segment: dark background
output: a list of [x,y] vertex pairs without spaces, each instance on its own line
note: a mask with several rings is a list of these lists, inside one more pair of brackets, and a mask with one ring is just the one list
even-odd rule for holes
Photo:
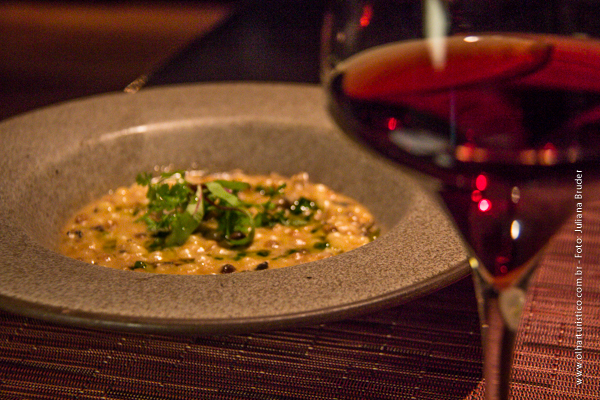
[[318,82],[318,53],[323,4],[320,0],[233,1],[218,1],[14,1],[0,2],[0,119],[53,103],[107,92],[120,91],[141,75],[151,73],[149,85],[212,80],[265,80]]
[[[148,86],[188,82],[246,80],[318,83],[320,34],[326,0],[102,0],[65,0],[59,1],[10,0],[0,2],[0,120],[39,107],[62,101],[106,92],[119,91],[142,75],[149,75]],[[509,30],[536,29],[572,34],[583,31],[600,34],[600,6],[598,0],[452,0],[453,25],[465,28]],[[408,20],[400,5],[414,7],[418,0],[394,0],[388,9],[401,21]],[[385,0],[370,0],[376,4]]]

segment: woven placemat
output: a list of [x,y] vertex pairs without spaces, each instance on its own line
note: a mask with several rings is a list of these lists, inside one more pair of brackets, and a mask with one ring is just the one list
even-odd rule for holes
[[[474,292],[469,277],[421,299],[377,313],[338,322],[281,331],[225,336],[192,337],[100,331],[57,325],[4,312],[0,313],[0,399],[332,399],[482,399],[484,387],[481,381],[481,346]],[[600,393],[600,204],[585,210],[582,259],[574,258],[577,237],[572,224],[568,224],[557,234],[543,260],[529,293],[514,361],[514,399],[599,399]],[[581,314],[577,313],[577,300],[581,300]],[[582,274],[574,275],[580,265]]]

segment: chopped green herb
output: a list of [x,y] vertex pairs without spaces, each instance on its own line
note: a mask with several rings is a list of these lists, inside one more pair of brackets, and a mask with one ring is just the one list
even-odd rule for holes
[[301,197],[301,198],[295,201],[290,207],[291,212],[296,215],[298,215],[308,211],[316,209],[317,207],[314,201]]
[[372,228],[368,230],[368,232],[367,236],[371,242],[372,241],[374,240],[381,235],[381,231],[378,227],[377,229],[372,229]]
[[141,261],[136,261],[134,264],[132,269],[145,269],[147,268],[147,264],[145,262]]
[[329,247],[331,245],[327,242],[318,242],[314,244],[313,247],[314,248],[318,250],[323,250]]
[[109,239],[105,241],[102,247],[103,247],[103,251],[108,252],[113,252],[116,250],[117,244],[117,240],[115,239]]
[[279,194],[283,193],[283,189],[287,186],[286,185],[285,183],[275,187],[266,187],[261,185],[257,186],[256,191],[257,191],[263,195],[266,196],[270,197],[271,199],[278,194]]

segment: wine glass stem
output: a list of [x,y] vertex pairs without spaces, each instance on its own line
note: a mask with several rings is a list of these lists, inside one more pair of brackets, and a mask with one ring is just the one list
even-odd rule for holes
[[500,290],[487,283],[478,269],[474,268],[473,274],[476,292],[478,300],[482,334],[483,350],[483,375],[485,382],[485,400],[509,400],[510,380],[514,347],[517,331],[525,300],[525,286],[513,286]]
[[516,336],[516,331],[511,329],[506,323],[500,309],[499,301],[498,297],[494,298],[486,298],[486,303],[484,306],[485,318],[485,322],[482,326],[483,340],[483,353],[484,357],[483,368],[483,375],[485,382],[485,400],[509,400],[510,380],[514,345]]

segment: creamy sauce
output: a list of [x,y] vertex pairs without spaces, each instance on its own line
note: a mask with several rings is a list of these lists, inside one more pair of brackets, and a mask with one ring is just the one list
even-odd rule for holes
[[[315,206],[301,226],[292,226],[278,223],[271,227],[257,227],[251,245],[242,247],[228,247],[211,237],[210,230],[200,230],[190,236],[183,245],[154,250],[149,245],[153,238],[145,222],[138,220],[147,207],[148,201],[146,197],[147,187],[136,184],[116,189],[77,212],[61,231],[60,251],[67,256],[87,262],[117,269],[172,274],[215,274],[278,268],[318,260],[348,251],[372,241],[379,234],[374,219],[366,208],[351,198],[335,192],[324,185],[311,183],[306,172],[287,178],[274,174],[267,176],[247,175],[239,171],[208,175],[193,171],[186,174],[186,181],[198,184],[218,179],[241,181],[250,184],[249,188],[238,193],[241,200],[261,205],[270,200],[279,207],[287,207],[300,199],[309,199]],[[277,197],[270,197],[260,188],[274,188],[286,184]]]

